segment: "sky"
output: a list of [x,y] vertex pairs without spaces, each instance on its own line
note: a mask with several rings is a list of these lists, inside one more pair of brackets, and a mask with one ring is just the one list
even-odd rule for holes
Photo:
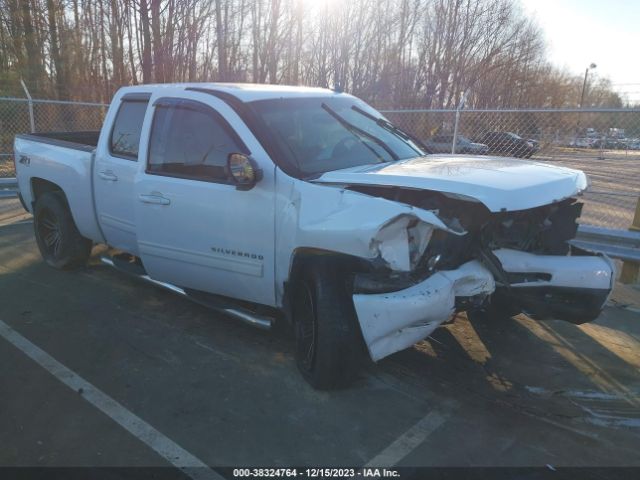
[[535,17],[545,33],[549,56],[552,62],[577,75],[584,75],[585,68],[593,62],[598,67],[590,72],[610,78],[616,91],[626,94],[627,98],[633,102],[640,102],[640,6],[640,0],[521,0],[524,10]]

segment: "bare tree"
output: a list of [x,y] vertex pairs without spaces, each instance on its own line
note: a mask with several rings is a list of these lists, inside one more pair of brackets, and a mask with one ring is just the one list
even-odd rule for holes
[[[353,0],[346,2],[311,2],[295,0],[0,0],[0,90],[20,93],[19,78],[24,78],[35,95],[107,101],[119,86],[131,83],[186,81],[243,81],[302,84],[332,87],[336,85],[382,107],[450,108],[456,105],[464,91],[470,92],[468,104],[479,107],[574,106],[581,81],[549,64],[540,28],[522,13],[515,0]],[[622,103],[607,81],[592,82],[588,104],[616,106]]]

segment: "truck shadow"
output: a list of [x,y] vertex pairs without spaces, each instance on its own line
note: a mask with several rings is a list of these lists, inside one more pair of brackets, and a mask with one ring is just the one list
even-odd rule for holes
[[[635,428],[640,426],[640,327],[637,313],[608,307],[595,323],[579,326],[557,321],[537,322],[523,316],[508,320],[470,321],[464,313],[436,331],[432,337],[365,369],[354,390],[368,389],[373,381],[391,382],[418,397],[434,396],[449,398],[479,397],[556,418],[585,418],[591,423]],[[295,370],[293,339],[288,329],[282,328],[269,332],[260,331],[116,271],[98,263],[99,246],[89,267],[75,273],[57,272],[42,262],[33,243],[31,225],[4,227],[0,240],[0,257],[5,313],[34,323],[29,310],[41,310],[42,322],[59,310],[56,319],[69,330],[94,334],[99,331],[116,337],[124,346],[145,351],[147,356],[156,357],[167,366],[178,369],[189,362],[163,344],[164,357],[153,352],[158,345],[146,340],[160,327],[192,339],[199,349],[209,350],[227,361],[249,365],[256,373],[297,388],[307,388]],[[100,309],[114,309],[121,313],[101,320],[105,324],[97,326]],[[129,327],[145,332],[136,345],[127,335]],[[96,318],[87,325],[84,317],[89,311]]]
[[380,363],[380,368],[413,384],[431,391],[438,389],[451,395],[469,395],[498,402],[548,418],[565,419],[580,419],[594,425],[640,429],[640,337],[637,331],[638,314],[608,307],[596,322],[579,326],[559,321],[537,322],[523,315],[508,320],[484,321],[470,321],[466,315],[458,315],[454,321],[437,330],[432,337]]

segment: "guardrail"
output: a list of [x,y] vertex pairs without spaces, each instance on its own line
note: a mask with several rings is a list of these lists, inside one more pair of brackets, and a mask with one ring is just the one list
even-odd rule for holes
[[634,262],[640,262],[640,232],[625,230],[610,229],[580,224],[576,238],[570,242],[577,247],[587,250],[603,253],[610,257],[625,261]]
[[16,178],[0,178],[0,198],[8,198],[17,196],[18,192],[18,186]]

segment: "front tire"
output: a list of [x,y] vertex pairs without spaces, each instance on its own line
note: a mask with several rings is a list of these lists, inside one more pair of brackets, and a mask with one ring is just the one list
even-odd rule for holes
[[335,269],[326,264],[309,264],[300,277],[293,299],[293,311],[295,324],[296,346],[296,364],[305,379],[315,388],[321,390],[330,390],[348,386],[354,379],[357,372],[362,345],[354,309],[344,278],[335,273]]
[[92,242],[81,235],[77,229],[66,202],[62,194],[57,192],[46,192],[37,199],[34,210],[34,228],[37,245],[44,260],[51,266],[58,269],[69,270],[80,267],[85,264],[90,255]]

